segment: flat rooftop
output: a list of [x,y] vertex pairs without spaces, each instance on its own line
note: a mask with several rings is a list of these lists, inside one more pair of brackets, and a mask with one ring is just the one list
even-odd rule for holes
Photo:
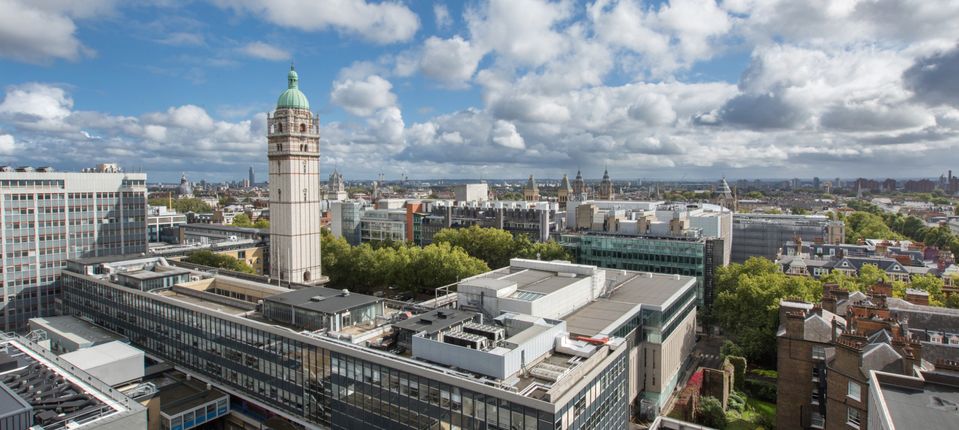
[[144,280],[160,278],[181,274],[186,274],[191,273],[189,270],[171,266],[169,267],[159,266],[152,270],[139,270],[123,272],[118,272],[117,276],[124,276],[140,280]]
[[395,328],[417,332],[427,331],[425,332],[432,333],[444,330],[454,325],[476,318],[478,314],[474,312],[470,312],[456,309],[439,309],[424,313],[408,319],[392,324]]
[[342,291],[323,287],[309,287],[267,297],[266,301],[292,306],[298,308],[305,309],[321,313],[334,314],[365,305],[382,301],[382,299],[372,296],[350,292],[346,293]]
[[879,386],[885,406],[895,428],[902,429],[916,429],[923,428],[936,429],[959,428],[959,414],[956,409],[959,404],[959,387],[926,381],[921,388],[901,386],[895,383],[884,382],[880,379]]
[[[696,280],[692,277],[671,275],[655,274],[643,272],[626,272],[627,277],[612,287],[613,291],[606,297],[599,298],[578,309],[564,318],[569,332],[584,336],[592,336],[603,333],[607,334],[615,329],[614,325],[621,323],[623,319],[637,312],[640,307],[658,310],[663,310],[681,297],[684,292],[694,287]],[[607,278],[622,277],[623,271],[610,271]]]
[[71,316],[52,316],[48,317],[39,317],[30,319],[30,323],[46,331],[51,331],[55,334],[78,344],[91,343],[95,345],[109,342],[117,340],[126,340],[126,338],[118,334],[112,332],[90,323]]
[[215,302],[201,298],[175,292],[171,290],[163,290],[157,293],[159,295],[215,311],[217,311],[236,316],[249,312],[249,310],[224,304],[223,303]]
[[188,411],[218,399],[227,397],[226,394],[216,389],[206,389],[206,385],[194,380],[181,380],[174,383],[161,387],[159,392],[161,412],[170,416],[174,416],[186,411]]

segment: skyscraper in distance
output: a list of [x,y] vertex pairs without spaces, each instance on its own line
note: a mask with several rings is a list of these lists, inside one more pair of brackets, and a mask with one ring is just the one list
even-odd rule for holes
[[256,182],[255,181],[255,177],[254,168],[250,165],[249,170],[248,177],[250,185],[250,186],[254,186]]

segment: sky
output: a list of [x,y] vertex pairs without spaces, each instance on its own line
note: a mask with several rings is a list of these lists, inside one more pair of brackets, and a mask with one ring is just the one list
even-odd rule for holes
[[593,1],[477,0],[463,2],[338,0],[214,0],[208,1],[0,0],[0,165],[51,165],[62,171],[115,161],[128,170],[148,172],[150,181],[176,181],[183,172],[194,182],[243,179],[252,165],[261,179],[266,177],[266,116],[285,87],[290,63],[295,64],[301,87],[321,121],[321,170],[339,169],[347,179],[395,178],[558,178],[581,169],[585,178],[599,178],[606,167],[614,180],[830,177],[936,177],[959,164],[959,0],[597,0]]

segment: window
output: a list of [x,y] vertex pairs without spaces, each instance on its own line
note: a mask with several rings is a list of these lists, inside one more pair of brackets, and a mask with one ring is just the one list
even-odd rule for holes
[[812,359],[815,360],[825,360],[825,349],[823,346],[819,345],[814,345],[812,348]]
[[305,124],[301,123],[300,126],[300,132],[302,133],[306,132],[306,128]]
[[860,411],[856,409],[852,408],[847,408],[847,425],[856,429],[860,429]]
[[847,396],[857,401],[861,401],[861,386],[857,383],[853,381],[848,381]]

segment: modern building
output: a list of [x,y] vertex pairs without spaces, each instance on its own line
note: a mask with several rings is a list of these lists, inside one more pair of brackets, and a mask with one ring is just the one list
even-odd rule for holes
[[487,228],[498,228],[516,235],[525,235],[533,242],[546,242],[566,229],[565,216],[557,203],[538,201],[533,202],[521,201],[454,202],[448,201],[423,202],[418,219],[420,234],[417,244],[424,245],[432,243],[434,235],[444,228],[466,228],[474,225]]
[[332,201],[330,206],[331,218],[331,230],[334,237],[343,237],[352,245],[357,245],[361,243],[361,220],[364,210],[368,205],[366,201],[360,200]]
[[279,97],[275,111],[267,117],[268,131],[268,154],[270,195],[269,206],[271,220],[270,227],[270,269],[271,277],[292,282],[311,284],[322,282],[321,269],[321,220],[319,166],[319,117],[311,112],[307,98],[298,88],[298,75],[292,67],[288,75],[288,88]]
[[0,168],[0,221],[3,227],[0,231],[0,268],[2,272],[3,292],[0,302],[0,324],[5,332],[25,329],[28,319],[42,315],[50,315],[54,298],[59,295],[59,274],[69,258],[140,253],[147,251],[147,229],[146,174],[121,172],[115,165],[106,164],[81,172],[56,172],[49,168]]
[[149,242],[158,242],[175,243],[178,239],[179,226],[187,223],[187,218],[185,214],[178,214],[175,209],[170,209],[164,206],[149,206],[147,218],[147,233]]
[[124,336],[151,355],[167,361],[181,371],[273,416],[306,428],[490,428],[545,429],[625,428],[633,411],[655,415],[678,382],[694,345],[696,310],[694,278],[605,269],[567,263],[513,259],[510,266],[461,281],[452,297],[453,309],[433,309],[413,304],[398,308],[371,296],[325,289],[290,290],[268,285],[240,285],[219,275],[202,281],[216,285],[197,290],[182,286],[151,293],[113,283],[104,266],[76,267],[63,273],[67,292],[62,303],[64,312],[86,319]]
[[742,263],[751,257],[763,257],[774,261],[786,242],[798,237],[805,243],[816,243],[837,244],[843,242],[845,233],[843,222],[831,220],[826,216],[818,215],[745,214],[737,213],[732,216],[732,229],[731,262]]
[[867,422],[870,429],[881,430],[936,428],[959,428],[959,416],[956,412],[959,401],[959,367],[949,366],[948,370],[936,372],[920,372],[915,377],[880,371],[871,371],[869,377],[869,394],[870,402]]
[[457,202],[481,202],[489,200],[489,191],[488,184],[484,183],[473,183],[469,184],[460,184],[454,186],[454,197]]
[[248,179],[250,186],[255,186],[256,183],[255,178],[255,174],[254,169],[251,165],[249,168],[248,175]]
[[360,237],[360,242],[393,242],[402,243],[412,239],[407,236],[407,209],[368,209],[362,212],[359,223]]
[[0,428],[7,430],[24,430],[40,428],[54,430],[64,429],[79,430],[122,430],[147,428],[147,409],[136,401],[116,390],[110,385],[26,338],[0,334]]

